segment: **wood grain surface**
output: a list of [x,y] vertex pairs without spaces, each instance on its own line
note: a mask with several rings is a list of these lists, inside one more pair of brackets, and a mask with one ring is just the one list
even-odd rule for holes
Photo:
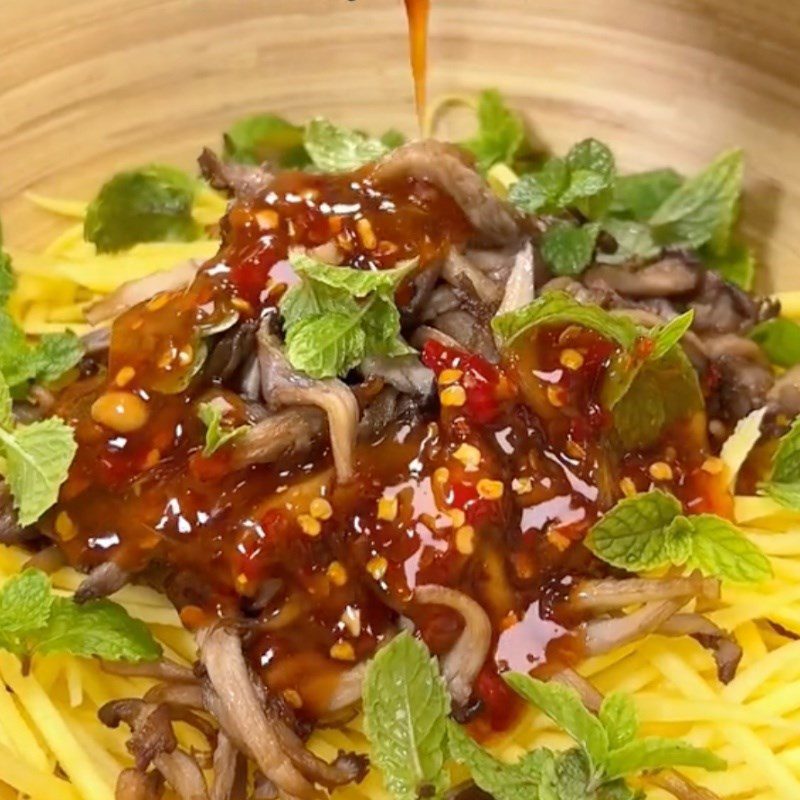
[[[244,113],[273,109],[301,122],[315,113],[378,130],[390,124],[413,134],[415,123],[402,0],[0,0],[0,205],[9,241],[30,247],[52,233],[52,222],[19,198],[29,188],[53,194],[88,196],[101,179],[117,169],[153,160],[171,160],[188,167],[202,144],[216,145],[225,126]],[[739,144],[748,155],[746,229],[779,288],[800,288],[800,1],[791,0],[434,0],[431,24],[430,95],[498,86],[524,111],[538,138],[557,149],[589,134],[610,142],[626,169],[670,164],[689,172],[721,149]]]

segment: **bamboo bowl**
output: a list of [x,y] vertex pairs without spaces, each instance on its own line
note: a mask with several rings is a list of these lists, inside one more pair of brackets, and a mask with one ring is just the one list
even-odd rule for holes
[[[202,144],[218,145],[221,131],[237,117],[259,110],[273,110],[300,121],[317,114],[377,131],[390,125],[412,133],[415,127],[403,5],[397,0],[54,0],[3,0],[0,7],[0,205],[8,241],[19,246],[36,246],[53,233],[52,221],[20,197],[27,189],[74,197],[90,197],[99,182],[117,169],[158,159],[190,167]],[[793,273],[800,248],[800,4],[795,0],[432,0],[430,94],[469,92],[496,85],[525,113],[539,140],[559,150],[590,134],[610,143],[625,169],[672,165],[688,173],[721,149],[736,145],[745,148],[748,166],[744,232],[754,244],[774,287],[797,288]]]

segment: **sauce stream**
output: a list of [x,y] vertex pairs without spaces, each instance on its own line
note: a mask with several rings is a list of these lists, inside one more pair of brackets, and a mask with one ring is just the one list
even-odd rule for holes
[[427,97],[427,61],[428,39],[428,26],[430,7],[430,0],[405,0],[409,29],[409,41],[411,65],[414,82],[416,109],[420,132],[424,133]]

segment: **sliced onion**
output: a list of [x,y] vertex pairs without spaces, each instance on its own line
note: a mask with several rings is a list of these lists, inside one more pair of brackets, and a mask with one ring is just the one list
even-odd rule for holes
[[442,671],[451,694],[456,703],[463,705],[467,703],[472,693],[473,684],[488,655],[491,639],[491,623],[484,609],[474,600],[465,594],[444,586],[434,585],[418,586],[414,592],[414,599],[417,603],[424,604],[442,605],[457,611],[464,619],[465,627],[456,643],[442,660]]
[[598,655],[624,645],[638,640],[655,631],[685,604],[685,598],[674,600],[650,601],[636,611],[624,616],[592,621],[584,624],[586,655]]
[[650,601],[697,597],[701,596],[706,599],[717,599],[719,595],[719,583],[716,579],[704,578],[700,573],[696,572],[687,577],[660,579],[645,579],[639,578],[621,579],[585,580],[577,584],[570,595],[570,607],[577,611],[604,611],[620,609]]

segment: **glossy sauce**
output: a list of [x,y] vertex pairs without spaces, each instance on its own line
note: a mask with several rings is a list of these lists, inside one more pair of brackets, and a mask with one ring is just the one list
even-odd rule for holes
[[[194,370],[210,334],[234,314],[241,320],[269,313],[294,277],[285,259],[291,246],[334,248],[343,262],[365,270],[386,269],[415,256],[424,270],[469,239],[471,228],[453,199],[422,180],[377,181],[369,168],[342,177],[283,172],[256,203],[236,203],[222,223],[223,246],[186,291],[162,294],[122,315],[114,324],[109,365],[67,387],[58,398],[57,412],[75,426],[78,452],[58,504],[48,517],[71,563],[85,570],[111,559],[167,591],[188,627],[199,627],[219,615],[244,618],[250,659],[273,689],[284,692],[311,719],[323,713],[340,674],[371,654],[397,627],[400,615],[412,618],[432,652],[446,652],[459,635],[464,621],[446,608],[413,603],[414,587],[434,583],[456,588],[478,600],[492,621],[495,642],[474,690],[484,709],[476,725],[488,731],[510,725],[515,706],[497,672],[578,661],[582,646],[573,629],[580,622],[564,605],[571,588],[581,577],[609,574],[580,544],[598,515],[622,495],[625,482],[641,492],[654,484],[649,471],[653,461],[668,462],[673,476],[669,486],[690,510],[727,510],[722,479],[703,470],[706,449],[702,420],[688,420],[647,453],[620,453],[608,444],[609,421],[598,402],[599,385],[614,353],[614,346],[591,332],[560,326],[521,336],[500,365],[430,341],[421,358],[438,376],[441,405],[428,408],[413,422],[396,421],[379,438],[357,445],[355,480],[337,485],[327,449],[297,461],[232,471],[229,448],[203,458],[204,427],[197,416],[197,404],[219,394],[232,405],[238,422],[247,411],[239,396]],[[131,396],[146,409],[133,430],[114,430],[97,419],[97,402],[111,393]],[[409,301],[414,289],[405,284],[397,293],[399,306]],[[380,387],[356,387],[363,398]]]
[[427,61],[428,39],[428,26],[430,11],[430,0],[404,0],[408,19],[410,56],[415,92],[415,99],[416,109],[420,131],[424,131],[427,95]]

